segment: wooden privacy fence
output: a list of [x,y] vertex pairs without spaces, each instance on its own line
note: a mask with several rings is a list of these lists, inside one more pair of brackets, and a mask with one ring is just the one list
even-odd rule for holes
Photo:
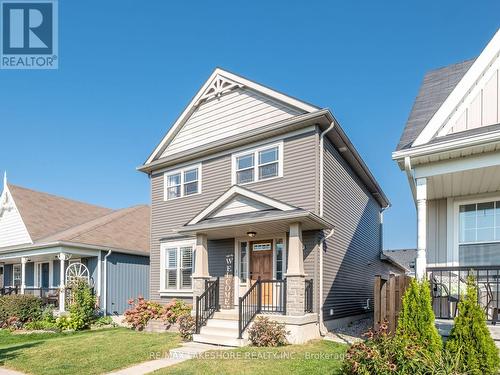
[[387,320],[390,332],[395,332],[397,322],[402,305],[402,299],[406,290],[410,283],[411,277],[404,275],[393,275],[391,274],[388,279],[378,275],[375,277],[374,290],[374,326],[375,330],[378,330],[382,321]]

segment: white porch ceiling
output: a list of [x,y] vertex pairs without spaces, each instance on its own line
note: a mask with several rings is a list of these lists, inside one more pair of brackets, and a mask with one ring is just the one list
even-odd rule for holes
[[474,169],[452,173],[437,175],[428,178],[427,185],[427,195],[428,199],[437,199],[451,197],[490,193],[500,191],[500,165],[496,166]]

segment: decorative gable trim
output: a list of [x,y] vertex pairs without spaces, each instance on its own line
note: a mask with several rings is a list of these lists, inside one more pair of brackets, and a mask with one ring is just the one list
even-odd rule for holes
[[275,209],[283,211],[289,211],[294,210],[297,208],[258,193],[257,193],[239,186],[233,185],[233,186],[213,202],[189,222],[187,225],[191,225],[196,224],[202,220],[209,217],[214,214],[216,215],[229,203],[237,196],[241,196],[257,202],[254,206],[255,208],[259,207]]
[[480,55],[474,62],[470,68],[453,90],[448,97],[434,115],[415,141],[413,142],[412,147],[418,146],[428,143],[448,121],[452,117],[471,91],[473,90],[478,82],[486,73],[489,68],[499,56],[500,52],[500,29],[499,29]]
[[4,182],[2,194],[0,196],[0,248],[3,247],[21,244],[34,244],[25,224],[12,196],[7,183],[7,177],[5,173],[4,178]]
[[225,77],[220,75],[217,75],[209,86],[201,96],[199,100],[194,105],[197,106],[203,102],[211,99],[220,97],[223,93],[228,92],[234,89],[243,87],[243,85]]
[[238,87],[245,87],[270,97],[285,104],[309,113],[316,111],[320,108],[291,97],[242,77],[219,68],[216,68],[209,78],[194,97],[153,152],[146,161],[144,165],[148,164],[160,157],[168,145],[174,138],[191,115],[201,103],[215,96],[219,96]]

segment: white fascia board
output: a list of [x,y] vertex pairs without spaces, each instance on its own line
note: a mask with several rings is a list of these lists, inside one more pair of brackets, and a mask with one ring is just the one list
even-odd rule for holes
[[476,81],[483,75],[492,62],[497,56],[500,50],[500,29],[499,29],[477,59],[475,61],[441,106],[436,112],[429,122],[411,146],[418,146],[428,143],[453,113],[468,93],[475,85]]
[[396,151],[392,153],[392,159],[398,161],[407,156],[411,157],[415,157],[427,155],[475,146],[483,144],[485,145],[493,143],[500,142],[500,131],[495,131],[468,137],[441,142],[429,145],[425,145],[411,148],[406,150]]
[[235,185],[228,190],[213,202],[189,222],[188,225],[192,225],[197,223],[202,220],[213,212],[221,207],[235,196],[240,195],[283,211],[287,211],[294,210],[295,207],[288,205],[270,198],[240,187]]
[[414,167],[415,179],[421,178],[470,170],[490,167],[500,165],[500,153],[494,153],[487,153],[474,156],[464,157],[438,162],[436,162],[420,166]]
[[209,78],[190,102],[179,117],[172,126],[168,132],[143,165],[151,163],[162,150],[164,146],[170,142],[180,129],[184,123],[196,108],[196,105],[207,89],[216,77],[220,75],[229,79],[237,83],[276,99],[282,102],[308,112],[313,112],[318,110],[319,108],[266,87],[247,79],[219,68],[216,68]]

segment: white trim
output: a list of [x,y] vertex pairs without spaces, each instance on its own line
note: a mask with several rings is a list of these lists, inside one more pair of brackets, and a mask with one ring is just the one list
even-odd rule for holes
[[[202,163],[192,164],[183,167],[170,170],[164,172],[164,201],[170,201],[182,198],[185,198],[198,195],[202,193]],[[197,193],[186,195],[184,194],[185,178],[184,174],[187,170],[197,169],[198,178],[196,181],[198,186]],[[180,197],[168,198],[168,177],[175,174],[180,174]]]
[[[193,293],[193,289],[181,289],[180,286],[181,279],[180,277],[181,263],[180,248],[183,247],[192,246],[192,258],[193,256],[192,270],[194,270],[194,256],[196,244],[196,240],[189,239],[187,240],[179,240],[165,241],[161,242],[160,247],[160,294],[181,295],[189,295]],[[176,279],[177,289],[168,289],[165,284],[165,275],[164,275],[166,268],[165,269],[166,259],[165,254],[166,248],[176,248],[177,263],[176,265],[177,271],[177,275]]]
[[100,298],[101,294],[101,287],[102,289],[101,282],[101,275],[102,269],[101,271],[102,265],[102,252],[100,251],[98,252],[97,271],[97,286],[98,290],[97,293],[97,297]]
[[21,222],[23,226],[25,233],[25,234],[29,240],[29,244],[33,244],[33,241],[25,223],[22,217],[21,213],[18,209],[14,199],[10,191],[8,184],[7,183],[6,174],[5,172],[4,179],[4,189],[1,195],[0,196],[0,217],[2,216],[4,209],[4,207],[7,203],[7,194],[9,199],[9,204],[11,204],[13,208],[17,213],[21,219]]
[[416,146],[424,144],[430,141],[440,128],[449,118],[453,114],[469,92],[475,85],[485,72],[495,58],[497,57],[500,50],[500,28],[485,48],[456,86],[441,106],[436,112],[426,126],[413,143],[412,146]]
[[200,213],[189,222],[188,225],[192,225],[197,223],[209,215],[217,210],[227,202],[237,195],[241,195],[258,202],[275,208],[279,210],[286,211],[294,210],[294,207],[275,200],[271,198],[261,195],[247,189],[240,187],[234,184],[233,186],[213,202]]
[[[0,253],[0,260],[14,259],[24,257],[31,257],[39,255],[53,254],[57,254],[61,253],[63,248],[56,248],[36,249],[24,251],[11,251],[13,252]],[[71,254],[77,254],[83,256],[96,256],[96,250],[82,250],[64,249],[64,252]]]
[[219,68],[216,68],[176,121],[162,140],[144,164],[146,165],[152,162],[162,152],[164,147],[170,143],[192,113],[197,107],[196,105],[213,82],[215,80],[224,77],[239,85],[244,86],[264,94],[280,101],[284,103],[300,109],[308,113],[316,111],[319,109],[302,101],[298,100],[246,79],[242,77]]
[[[468,108],[470,109],[472,102],[477,99],[478,96],[481,95],[480,101],[484,100],[482,96],[485,86],[496,73],[500,67],[500,61],[498,53],[493,62],[492,62],[463,99],[461,103],[457,107],[454,112],[442,126],[438,131],[436,137],[441,137],[450,134],[456,134],[469,129],[460,130],[450,133],[451,128],[454,127],[460,116],[464,115],[468,116]],[[483,116],[484,107],[482,103],[480,112],[481,122],[477,127],[481,127],[496,124],[497,122],[485,124]]]
[[33,283],[35,288],[39,288],[41,287],[40,282],[40,276],[38,268],[40,264],[48,263],[49,265],[49,288],[53,288],[53,260],[46,260],[44,261],[40,261],[34,262],[34,283]]
[[420,166],[414,167],[414,177],[417,178],[427,177],[470,170],[490,167],[500,165],[500,152],[490,152],[482,154],[463,157],[442,161]]
[[[283,177],[284,153],[284,143],[282,139],[281,141],[274,143],[269,143],[261,145],[257,147],[249,148],[238,152],[231,155],[231,185],[248,185],[254,183],[261,182],[278,178]],[[259,179],[259,169],[260,165],[258,160],[259,152],[278,147],[278,159],[276,162],[268,163],[266,164],[271,164],[278,163],[278,175],[269,178]],[[236,162],[237,158],[248,154],[253,154],[254,161],[253,170],[253,180],[245,183],[237,183],[237,164]]]

